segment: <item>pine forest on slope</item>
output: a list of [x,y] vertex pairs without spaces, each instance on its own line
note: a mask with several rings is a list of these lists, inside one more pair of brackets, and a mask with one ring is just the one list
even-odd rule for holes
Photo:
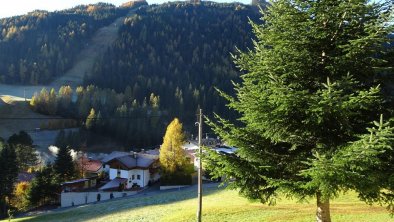
[[48,83],[72,67],[78,54],[88,43],[93,34],[101,27],[108,25],[116,18],[126,14],[130,10],[127,8],[118,8],[109,4],[100,3],[95,5],[79,6],[68,10],[52,12],[42,11],[34,11],[26,15],[0,19],[0,83],[15,84],[28,84],[35,85],[44,83]]
[[[45,90],[35,96],[32,101],[33,109],[42,113],[59,115],[76,118],[89,121],[94,117],[94,123],[89,125],[91,130],[100,134],[111,135],[129,146],[150,146],[160,144],[166,124],[175,117],[179,117],[184,124],[187,131],[192,132],[194,128],[195,112],[200,106],[208,113],[218,113],[230,118],[234,118],[231,113],[225,113],[225,101],[219,95],[215,88],[231,93],[232,81],[237,81],[239,74],[232,62],[231,53],[236,53],[236,47],[242,50],[252,46],[252,33],[248,18],[258,23],[260,15],[256,7],[237,3],[223,4],[208,2],[198,5],[182,2],[157,5],[139,7],[132,16],[128,17],[120,28],[117,40],[96,63],[90,75],[86,76],[83,87],[76,89],[64,89],[60,92]],[[76,95],[77,101],[69,101],[70,94]]]

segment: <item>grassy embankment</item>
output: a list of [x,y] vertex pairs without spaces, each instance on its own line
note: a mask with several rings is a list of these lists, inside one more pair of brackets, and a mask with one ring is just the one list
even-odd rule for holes
[[[195,190],[188,190],[169,192],[145,197],[129,198],[74,208],[60,212],[51,213],[35,217],[25,218],[11,221],[71,221],[75,222],[80,221],[175,221],[195,221],[197,201]],[[208,188],[204,190],[203,207],[203,221],[239,221],[298,222],[307,222],[314,221],[315,204],[312,200],[308,203],[297,203],[297,201],[283,199],[279,201],[276,206],[269,206],[263,205],[257,202],[251,202],[239,196],[236,191],[232,191],[215,188]],[[353,221],[362,222],[386,222],[394,220],[383,207],[366,205],[365,203],[359,201],[354,193],[348,193],[332,201],[331,207],[332,219],[336,222],[349,222]]]

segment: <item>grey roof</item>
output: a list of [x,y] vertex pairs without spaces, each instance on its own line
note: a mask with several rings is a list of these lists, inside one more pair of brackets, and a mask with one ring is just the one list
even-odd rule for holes
[[120,157],[125,156],[131,154],[127,152],[115,151],[113,151],[113,152],[104,157],[101,161],[104,163],[106,163],[118,157]]
[[67,181],[61,184],[62,185],[67,185],[72,184],[79,183],[87,181],[89,181],[89,179],[83,178],[84,179],[79,179],[71,181]]
[[116,159],[122,163],[128,168],[132,168],[137,166],[137,160],[131,156],[129,155],[124,156],[115,158]]
[[121,183],[123,183],[127,182],[127,179],[123,178],[116,178],[107,183],[103,186],[98,189],[100,190],[104,190],[118,188]]
[[128,155],[115,158],[117,160],[123,164],[128,168],[130,169],[133,168],[147,168],[155,161],[159,158],[158,155],[144,154],[139,153],[135,155],[137,156],[132,155]]

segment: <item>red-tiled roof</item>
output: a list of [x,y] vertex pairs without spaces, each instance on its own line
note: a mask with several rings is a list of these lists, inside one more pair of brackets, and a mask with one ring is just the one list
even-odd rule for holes
[[98,160],[95,160],[84,157],[81,157],[78,161],[78,163],[79,167],[83,169],[84,171],[94,173],[98,172],[101,168],[102,166],[102,162]]

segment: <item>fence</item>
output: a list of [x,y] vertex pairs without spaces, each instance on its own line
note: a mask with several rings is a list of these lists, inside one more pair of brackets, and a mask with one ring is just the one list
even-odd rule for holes
[[127,191],[123,192],[62,192],[61,195],[61,207],[67,207],[80,205],[97,202],[111,199],[116,198],[129,196],[137,194],[137,191]]

